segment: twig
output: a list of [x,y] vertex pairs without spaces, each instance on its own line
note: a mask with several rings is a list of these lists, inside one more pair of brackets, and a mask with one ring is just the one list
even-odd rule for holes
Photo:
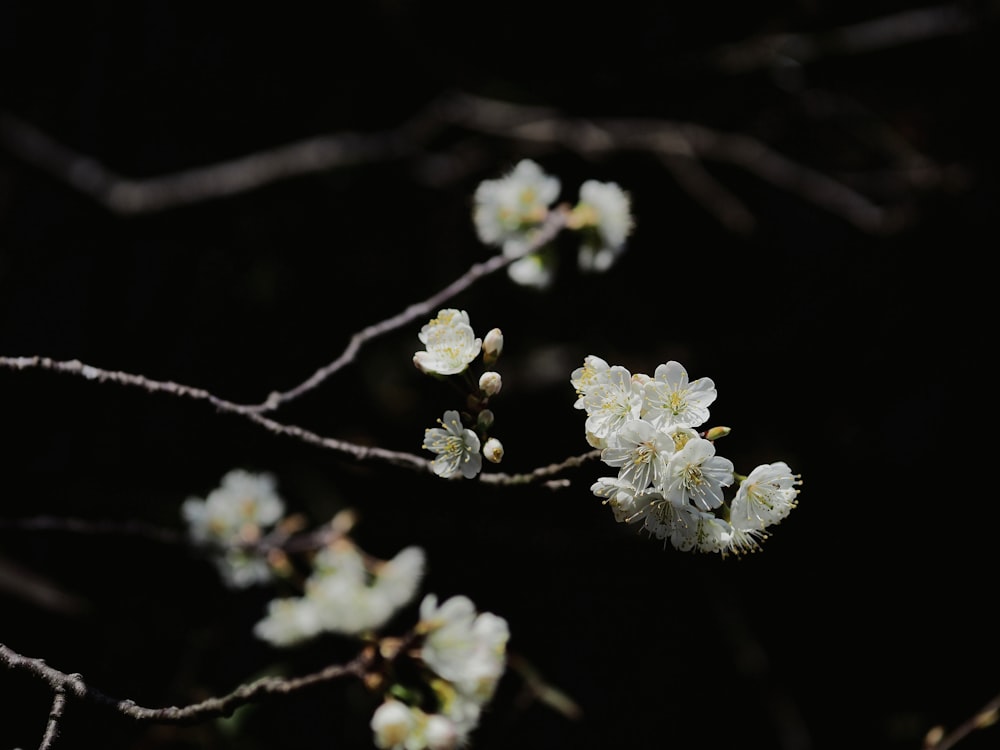
[[[312,674],[295,678],[282,678],[267,676],[242,685],[226,695],[211,698],[181,707],[150,708],[139,706],[133,700],[114,698],[86,684],[81,674],[67,674],[48,666],[43,660],[25,657],[0,643],[0,661],[11,669],[24,671],[45,683],[58,695],[68,696],[108,708],[137,721],[159,723],[193,723],[213,718],[229,716],[239,707],[268,696],[285,695],[322,683],[349,676],[364,678],[374,660],[374,651],[368,647],[346,665],[332,665]],[[56,707],[54,702],[46,735],[55,733],[54,726],[62,712],[62,703],[58,707],[58,714],[53,717]]]
[[972,716],[949,733],[945,734],[942,728],[937,727],[930,732],[925,740],[924,750],[949,750],[960,741],[977,729],[982,729],[995,724],[1000,718],[1000,695],[997,695]]
[[[315,388],[332,375],[354,360],[362,345],[372,339],[392,331],[437,311],[438,307],[467,289],[476,281],[509,265],[513,259],[498,253],[485,262],[473,265],[467,272],[444,288],[424,301],[410,306],[400,313],[381,322],[366,328],[353,335],[343,353],[335,360],[319,369],[304,382],[284,392],[272,392],[263,404],[239,408],[256,412],[273,410]],[[565,228],[566,213],[563,209],[550,212],[543,224],[531,238],[525,249],[525,253],[533,252],[551,241]]]
[[783,59],[793,60],[796,64],[805,64],[828,56],[861,54],[896,47],[923,40],[964,33],[971,29],[974,20],[966,10],[953,3],[904,11],[817,33],[782,33],[757,36],[721,48],[712,56],[720,69],[728,73],[744,73],[770,66]]

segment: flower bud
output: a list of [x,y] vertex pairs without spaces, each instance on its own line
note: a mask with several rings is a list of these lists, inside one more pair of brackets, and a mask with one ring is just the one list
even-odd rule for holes
[[479,380],[479,388],[486,397],[490,397],[495,395],[500,392],[502,385],[502,380],[500,374],[494,371],[486,371],[481,376]]
[[489,438],[486,442],[483,448],[483,454],[486,459],[493,463],[499,463],[502,459],[504,454],[504,450],[501,442],[495,438]]
[[499,328],[494,328],[485,335],[483,342],[483,353],[484,361],[487,365],[491,365],[497,360],[501,353],[503,348],[503,334]]
[[708,430],[705,434],[705,440],[713,441],[719,438],[727,436],[731,432],[731,428],[723,426],[717,426]]
[[477,419],[477,428],[486,431],[494,424],[494,413],[489,409],[484,409],[479,412]]

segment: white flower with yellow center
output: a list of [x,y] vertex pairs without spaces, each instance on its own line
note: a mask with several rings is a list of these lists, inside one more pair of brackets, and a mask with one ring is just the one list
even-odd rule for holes
[[730,460],[715,455],[715,448],[713,443],[702,438],[695,438],[690,440],[678,451],[671,456],[665,470],[661,491],[668,500],[679,506],[691,504],[703,511],[708,511],[721,506],[724,500],[722,488],[731,485],[734,480],[734,466]]
[[584,364],[571,372],[570,381],[576,392],[577,398],[573,406],[581,410],[585,409],[585,396],[591,389],[607,382],[610,365],[603,359],[595,355],[588,355],[584,360]]
[[652,486],[659,486],[663,478],[669,458],[674,454],[674,441],[667,435],[658,431],[649,423],[642,420],[634,419],[625,423],[618,431],[615,443],[603,449],[601,459],[607,465],[619,468],[618,478],[630,484],[637,492],[641,492]]
[[800,476],[793,473],[784,461],[757,466],[741,483],[731,505],[730,522],[739,529],[761,529],[779,522],[795,507],[799,491],[796,486],[801,484]]
[[508,174],[499,179],[482,181],[474,193],[473,221],[479,238],[487,245],[503,246],[524,238],[526,232],[541,223],[547,216],[549,206],[557,200],[561,187],[558,178],[546,174],[537,163],[529,159],[523,159]]
[[607,445],[613,445],[618,433],[626,423],[639,418],[642,404],[642,389],[626,368],[613,365],[601,379],[588,388],[583,400],[583,406],[588,416],[585,423],[585,430],[592,445],[597,441],[600,447]]
[[651,380],[644,385],[642,416],[660,429],[668,429],[676,426],[697,427],[709,419],[709,405],[715,401],[717,394],[713,381],[709,378],[705,377],[690,382],[686,369],[677,361],[670,361],[657,367]]
[[482,340],[476,337],[469,321],[469,317],[466,311],[448,308],[440,310],[436,316],[423,326],[417,338],[425,345],[426,350],[415,353],[413,359],[415,366],[422,372],[441,375],[450,375],[464,372],[481,351]]
[[444,478],[452,478],[461,475],[468,479],[475,477],[480,472],[482,465],[482,456],[479,451],[481,446],[480,439],[474,431],[463,426],[457,410],[447,410],[442,419],[438,421],[441,427],[425,429],[423,448],[438,455],[432,460],[431,467],[435,474]]

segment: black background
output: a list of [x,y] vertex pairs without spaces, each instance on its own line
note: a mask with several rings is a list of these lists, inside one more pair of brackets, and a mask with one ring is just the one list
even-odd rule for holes
[[[426,151],[460,157],[466,170],[443,182],[428,181],[428,153],[290,178],[250,192],[146,215],[117,216],[6,148],[0,150],[0,356],[42,355],[204,388],[232,401],[253,402],[296,384],[341,353],[351,334],[431,295],[488,255],[469,222],[474,187],[529,156],[560,178],[568,201],[584,179],[614,180],[632,194],[637,226],[627,253],[608,275],[582,276],[573,268],[571,241],[554,288],[537,294],[496,273],[454,299],[480,335],[496,325],[506,334],[495,432],[506,446],[505,471],[527,471],[588,450],[568,374],[590,353],[647,374],[670,358],[717,383],[711,422],[734,428],[718,449],[745,473],[758,463],[784,460],[805,477],[799,504],[759,553],[740,560],[680,554],[615,521],[588,488],[607,468],[588,464],[560,491],[443,481],[391,466],[359,464],[190,401],[40,371],[0,371],[2,519],[48,516],[147,522],[181,530],[179,504],[190,495],[205,496],[233,466],[273,473],[289,506],[319,524],[342,506],[358,510],[357,539],[382,557],[416,543],[429,553],[423,592],[466,595],[511,624],[510,649],[582,706],[578,721],[522,699],[522,680],[511,670],[472,741],[475,748],[918,748],[931,726],[954,727],[999,692],[992,436],[992,254],[996,248],[995,3],[956,3],[970,24],[963,32],[736,74],[711,63],[718,47],[771,31],[817,33],[920,6],[904,3],[618,3],[611,7],[518,3],[484,6],[383,0],[325,7],[178,6],[160,2],[65,4],[6,2],[0,12],[0,109],[131,178],[154,177],[327,133],[392,129],[452,89],[553,108],[569,117],[659,117],[746,135],[831,176],[872,175],[893,164],[879,128],[960,178],[869,195],[907,222],[893,233],[864,232],[804,197],[731,165],[705,165],[756,217],[749,235],[728,230],[651,153],[615,151],[597,157],[449,128]],[[225,692],[271,669],[301,675],[352,655],[352,644],[331,638],[285,653],[249,634],[272,593],[226,591],[207,564],[178,547],[113,536],[19,530],[0,527],[6,580],[24,570],[79,598],[82,609],[66,612],[0,590],[0,643],[144,706],[182,705]],[[270,748],[370,747],[371,698],[346,682],[259,704],[226,726],[151,727],[86,704],[70,704],[58,748]],[[418,454],[423,429],[454,404],[451,391],[411,367],[419,323],[368,343],[355,363],[276,416],[321,434]],[[1,747],[33,747],[40,741],[51,697],[32,678],[4,671]],[[961,748],[997,747],[994,727],[967,738]],[[391,624],[400,633],[413,618],[412,607]]]

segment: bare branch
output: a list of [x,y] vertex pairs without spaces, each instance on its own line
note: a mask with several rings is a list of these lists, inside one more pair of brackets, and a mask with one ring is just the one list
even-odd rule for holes
[[[732,164],[784,190],[790,191],[866,232],[890,232],[900,227],[901,217],[874,205],[868,198],[831,177],[792,160],[758,140],[742,134],[719,132],[695,123],[641,118],[593,119],[563,117],[554,109],[516,104],[454,91],[434,101],[402,126],[371,134],[343,133],[311,138],[213,165],[164,176],[141,179],[124,178],[92,158],[73,151],[11,114],[0,115],[0,140],[11,151],[118,214],[130,215],[160,211],[253,190],[281,179],[330,170],[350,164],[416,157],[425,163],[422,174],[434,173],[428,165],[441,160],[420,151],[431,136],[450,125],[505,139],[531,143],[555,150],[569,149],[587,159],[625,150],[657,153],[684,189],[727,227],[738,232],[749,232],[753,223],[746,208],[694,162],[713,161]],[[946,6],[848,29],[823,42],[823,48],[862,48],[863,40],[891,38],[882,28],[920,29],[930,27],[958,32],[970,26],[968,17],[956,8]],[[925,185],[940,181],[932,173],[943,170],[924,159],[920,166]],[[808,53],[817,43],[809,37],[790,36]],[[689,169],[682,166],[684,160],[694,163]]]
[[817,33],[789,33],[769,34],[751,38],[721,48],[712,56],[720,69],[728,73],[744,73],[773,65],[783,60],[791,60],[798,64],[805,64],[828,56],[862,54],[900,46],[919,41],[968,32],[972,28],[974,20],[967,10],[953,3],[904,11]]
[[[423,472],[431,471],[430,461],[422,456],[373,446],[365,446],[321,435],[298,426],[282,423],[242,406],[219,398],[206,391],[171,382],[153,381],[142,376],[118,371],[108,371],[85,364],[77,360],[59,361],[44,357],[0,357],[0,368],[16,370],[35,369],[51,371],[79,376],[91,381],[110,382],[137,388],[153,393],[164,393],[175,396],[192,398],[212,403],[221,411],[241,416],[275,434],[293,438],[312,445],[347,455],[361,462],[375,461]],[[562,463],[540,468],[528,474],[511,475],[501,474],[480,474],[477,480],[495,484],[523,484],[546,480],[555,472],[578,465],[593,456],[586,454]],[[552,487],[565,486],[565,483],[555,483]]]
[[[150,708],[139,706],[132,700],[114,698],[86,684],[81,674],[67,674],[48,666],[43,660],[25,657],[0,643],[0,662],[12,669],[26,672],[49,686],[56,695],[69,696],[111,709],[136,721],[159,723],[193,723],[213,718],[229,716],[239,707],[270,696],[287,695],[312,686],[350,676],[363,679],[374,662],[374,649],[366,648],[354,659],[344,665],[331,665],[310,675],[294,678],[263,677],[240,686],[228,694],[211,698],[181,707]],[[57,719],[61,716],[63,705],[59,702]],[[50,726],[46,732],[47,737],[53,721],[50,716]]]
[[42,740],[39,746],[39,750],[47,750],[52,747],[58,735],[60,721],[64,712],[66,701],[65,689],[61,687],[54,690],[54,696],[52,706],[50,709],[48,720]]
[[977,729],[982,729],[995,724],[1000,718],[1000,695],[997,695],[972,716],[949,733],[945,734],[942,728],[937,727],[930,732],[925,740],[924,750],[949,750],[960,741]]
[[[422,302],[412,305],[400,313],[381,322],[366,328],[353,335],[345,351],[335,360],[319,369],[307,380],[285,392],[272,392],[264,403],[253,407],[241,407],[256,411],[272,410],[313,389],[353,360],[364,343],[436,312],[439,306],[467,289],[476,281],[509,265],[515,259],[499,254],[484,262],[473,265],[467,272],[434,295]],[[534,233],[527,244],[525,253],[530,253],[550,242],[565,228],[566,210],[555,210],[550,212],[545,222]]]

